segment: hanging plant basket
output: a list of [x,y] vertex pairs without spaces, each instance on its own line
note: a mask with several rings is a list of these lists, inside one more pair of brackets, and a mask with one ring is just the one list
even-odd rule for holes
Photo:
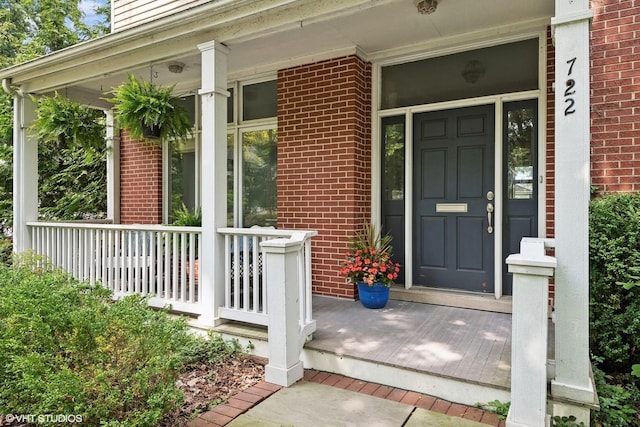
[[131,137],[137,139],[181,142],[190,137],[193,125],[185,109],[180,104],[178,99],[172,95],[174,86],[159,86],[147,81],[140,81],[133,75],[129,75],[127,81],[109,92],[111,96],[104,98],[114,104],[115,119],[119,122],[120,126],[128,129]]
[[31,128],[41,140],[55,142],[61,147],[69,147],[73,145],[79,145],[83,147],[101,147],[104,143],[105,129],[104,116],[101,112],[72,101],[60,95],[56,92],[53,96],[31,97],[36,104],[36,119]]
[[146,139],[160,139],[161,135],[161,130],[160,126],[155,125],[149,126],[142,124],[142,130],[143,138]]

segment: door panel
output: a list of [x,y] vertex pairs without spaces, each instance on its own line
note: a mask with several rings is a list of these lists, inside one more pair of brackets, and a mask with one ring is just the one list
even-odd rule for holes
[[457,265],[460,270],[469,270],[482,271],[484,267],[483,262],[485,256],[484,251],[483,236],[486,231],[485,224],[483,218],[473,217],[457,217],[458,224],[457,237],[458,258]]
[[418,114],[414,115],[414,222],[416,240],[413,245],[415,253],[414,283],[427,286],[486,292],[493,292],[493,255],[494,241],[493,234],[488,232],[487,201],[486,194],[494,190],[494,109],[492,105]]
[[421,186],[423,199],[440,199],[445,197],[447,180],[446,178],[447,174],[446,166],[447,162],[447,151],[443,149],[431,150],[426,149],[422,153],[422,179]]
[[445,256],[447,251],[446,232],[446,220],[442,217],[425,217],[421,217],[420,239],[419,244],[422,245],[421,250],[420,264],[424,266],[436,268],[446,268],[446,260]]
[[485,187],[484,178],[484,147],[464,147],[459,148],[458,157],[457,177],[458,189],[458,194],[460,198],[480,198],[484,197],[483,187]]

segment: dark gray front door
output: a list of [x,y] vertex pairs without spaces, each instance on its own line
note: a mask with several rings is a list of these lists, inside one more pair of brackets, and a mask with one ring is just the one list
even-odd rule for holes
[[494,292],[494,255],[493,212],[490,224],[488,212],[493,207],[494,181],[494,105],[416,114],[413,121],[414,147],[414,234],[413,238],[414,256],[414,283],[424,286],[484,292]]

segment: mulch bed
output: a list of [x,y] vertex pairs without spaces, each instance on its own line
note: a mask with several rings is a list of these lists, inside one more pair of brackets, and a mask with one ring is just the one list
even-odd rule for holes
[[175,411],[165,416],[158,425],[158,427],[180,427],[184,426],[197,415],[208,411],[214,406],[225,401],[232,396],[250,387],[264,379],[264,367],[265,361],[262,359],[240,355],[215,364],[204,364],[193,367],[182,374],[177,382],[178,387],[184,392],[184,404]]

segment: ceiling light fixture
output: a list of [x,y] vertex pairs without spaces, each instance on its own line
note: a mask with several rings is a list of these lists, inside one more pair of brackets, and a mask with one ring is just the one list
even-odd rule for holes
[[484,65],[481,61],[477,60],[470,60],[465,66],[462,72],[462,76],[466,82],[472,84],[476,83],[479,79],[485,75],[486,69]]
[[185,64],[181,62],[177,61],[173,61],[168,64],[168,70],[172,73],[178,74],[182,72],[184,68]]
[[414,3],[417,8],[419,13],[422,14],[426,15],[431,14],[435,12],[437,8],[438,2],[437,0],[414,0]]

